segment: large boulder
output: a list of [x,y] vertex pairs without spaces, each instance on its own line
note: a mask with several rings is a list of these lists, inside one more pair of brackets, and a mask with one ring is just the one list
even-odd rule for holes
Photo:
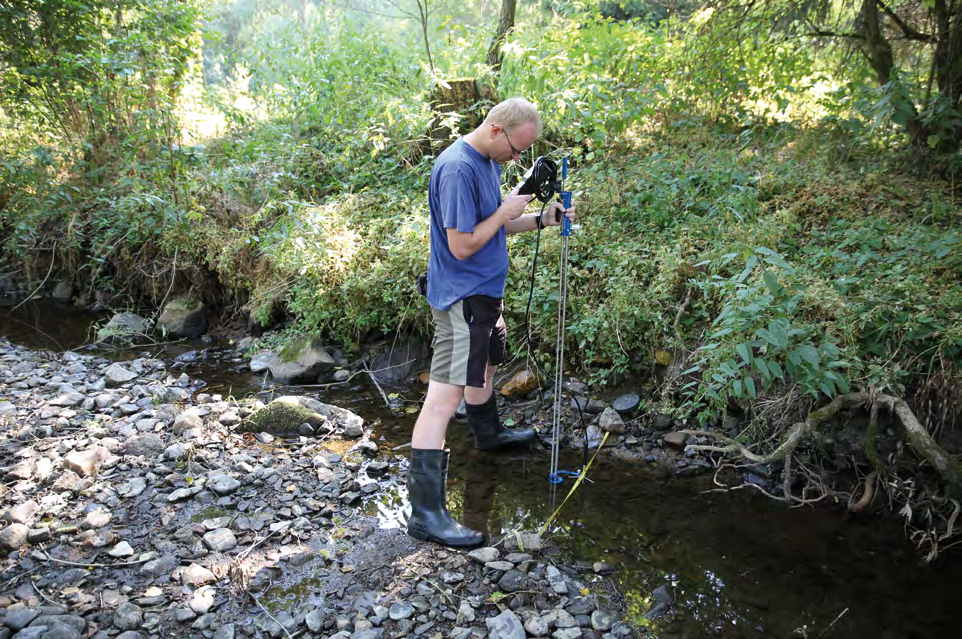
[[134,313],[122,312],[113,316],[108,323],[99,329],[97,333],[98,341],[109,342],[131,342],[146,336],[150,328],[150,321]]
[[403,346],[395,347],[375,355],[370,364],[371,373],[380,385],[395,386],[407,382],[411,376],[413,371],[422,366],[429,353],[426,344],[419,340],[414,340]]
[[193,339],[203,334],[207,327],[206,308],[201,301],[186,297],[174,299],[165,306],[158,320],[158,328],[168,336],[175,338],[186,338]]
[[324,348],[322,341],[315,337],[303,337],[284,348],[267,364],[272,377],[280,381],[290,382],[303,381],[315,382],[319,374],[331,369],[335,363],[333,358]]
[[285,396],[274,400],[242,422],[238,429],[243,432],[298,433],[301,425],[306,423],[314,428],[315,433],[328,433],[337,428],[350,432],[355,432],[363,426],[364,422],[363,418],[348,410],[303,396]]

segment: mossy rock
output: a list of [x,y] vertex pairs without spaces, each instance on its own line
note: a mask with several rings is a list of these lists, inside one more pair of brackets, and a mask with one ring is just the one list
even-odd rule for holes
[[237,429],[242,432],[298,433],[300,426],[305,423],[311,425],[317,433],[329,433],[339,428],[345,437],[357,437],[363,434],[363,419],[349,410],[323,403],[306,396],[284,396],[273,401],[244,420]]
[[166,304],[158,320],[158,327],[167,335],[174,338],[196,338],[203,334],[207,327],[206,308],[201,301],[187,297],[182,297],[173,300]]
[[295,401],[281,401],[289,398],[281,398],[272,402],[243,421],[238,429],[242,432],[298,433],[300,426],[305,423],[309,424],[317,431],[329,432],[334,429],[327,417]]

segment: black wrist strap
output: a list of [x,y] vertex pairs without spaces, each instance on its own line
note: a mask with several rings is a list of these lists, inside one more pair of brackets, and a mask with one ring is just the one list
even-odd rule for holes
[[536,216],[537,228],[539,231],[544,229],[545,225],[543,219],[543,213],[544,212],[540,213]]

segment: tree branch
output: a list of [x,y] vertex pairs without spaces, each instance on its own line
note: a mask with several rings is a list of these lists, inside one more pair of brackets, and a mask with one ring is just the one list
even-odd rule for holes
[[896,13],[886,6],[882,0],[875,1],[882,10],[902,31],[905,35],[906,39],[927,42],[931,42],[935,40],[933,36],[921,32],[904,22]]

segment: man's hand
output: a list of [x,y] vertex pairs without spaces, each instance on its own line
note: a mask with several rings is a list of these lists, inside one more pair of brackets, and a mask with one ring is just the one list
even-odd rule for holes
[[516,189],[505,197],[499,209],[499,213],[503,214],[505,221],[513,220],[519,218],[523,213],[528,204],[533,199],[534,195],[521,195],[517,194]]
[[560,202],[555,201],[551,203],[547,210],[543,213],[542,222],[544,226],[559,226],[561,222],[560,215],[563,212],[565,216],[574,224],[576,220],[576,209],[574,205],[565,210]]

